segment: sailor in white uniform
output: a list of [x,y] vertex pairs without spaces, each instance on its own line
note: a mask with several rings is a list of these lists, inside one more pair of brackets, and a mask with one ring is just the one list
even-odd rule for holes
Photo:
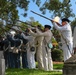
[[64,58],[64,62],[72,56],[73,44],[72,32],[71,27],[69,23],[70,22],[69,19],[65,18],[63,18],[62,21],[62,25],[61,25],[57,22],[54,20],[52,20],[54,26],[61,34],[61,40],[63,53]]

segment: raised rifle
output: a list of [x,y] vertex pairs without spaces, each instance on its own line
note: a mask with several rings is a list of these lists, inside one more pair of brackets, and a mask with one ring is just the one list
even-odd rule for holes
[[35,14],[48,20],[52,21],[52,19],[50,19],[42,15],[35,12],[31,10],[31,12]]
[[[44,16],[35,12],[31,10],[31,12],[35,14],[48,20],[52,22],[54,21],[55,23],[55,21]],[[60,26],[61,26],[57,21],[56,23]]]
[[32,27],[32,24],[25,22],[18,20],[16,20],[20,22],[28,25],[27,27],[28,27],[32,29],[34,29],[34,27]]

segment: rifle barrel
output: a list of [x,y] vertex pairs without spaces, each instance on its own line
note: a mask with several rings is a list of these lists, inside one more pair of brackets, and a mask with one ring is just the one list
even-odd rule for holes
[[33,28],[31,23],[30,25],[29,23],[18,20],[16,21],[18,21],[28,25],[28,27],[34,29],[34,26]]
[[[51,21],[52,23],[53,20],[46,17],[33,11],[31,9],[31,12],[39,16]],[[57,21],[56,23],[60,26],[61,26]],[[54,22],[55,22],[55,21],[54,20]]]
[[31,26],[33,24],[29,24],[29,23],[18,20],[16,21],[18,21]]
[[52,20],[42,15],[35,12],[31,10],[31,12],[42,17],[51,21]]

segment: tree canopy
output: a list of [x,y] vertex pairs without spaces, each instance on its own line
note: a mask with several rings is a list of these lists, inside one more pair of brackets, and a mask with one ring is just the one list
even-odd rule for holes
[[25,10],[24,16],[25,15],[28,8],[29,1],[27,0],[0,0],[0,19],[5,20],[7,24],[8,22],[9,24],[9,19],[11,23],[14,24],[16,19],[18,19],[19,18],[18,13],[18,8],[17,10],[18,7]]
[[46,10],[49,10],[49,13],[52,13],[52,17],[55,17],[56,15],[61,17],[65,17],[69,18],[70,17],[74,17],[75,16],[73,12],[72,12],[70,0],[45,0],[45,2],[40,6],[42,0],[32,0],[37,2],[35,3],[39,6],[40,10],[40,12],[41,10],[44,15],[46,12]]
[[[3,31],[3,28],[6,32],[8,30],[7,25],[11,25],[12,23],[12,25],[16,24],[16,23],[19,18],[18,12],[18,8],[22,9],[26,12],[23,13],[24,18],[25,17],[27,16],[27,12],[30,1],[32,1],[37,4],[37,5],[40,9],[40,11],[44,14],[46,14],[46,10],[49,10],[49,13],[52,13],[52,17],[55,17],[56,15],[62,17],[67,17],[67,18],[71,17],[75,17],[75,14],[72,12],[71,3],[70,1],[72,0],[44,0],[44,2],[43,4],[43,0],[0,0],[0,32],[3,33],[2,29]],[[34,21],[33,24],[35,24]],[[36,23],[37,25],[37,22]]]

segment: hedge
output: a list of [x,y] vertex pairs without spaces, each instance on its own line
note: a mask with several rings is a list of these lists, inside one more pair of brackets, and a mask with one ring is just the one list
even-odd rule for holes
[[63,51],[59,49],[53,49],[52,52],[51,51],[53,61],[63,61]]

